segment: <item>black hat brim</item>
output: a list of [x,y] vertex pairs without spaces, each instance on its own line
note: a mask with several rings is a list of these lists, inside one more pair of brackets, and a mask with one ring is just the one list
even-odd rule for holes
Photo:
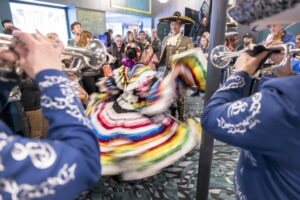
[[160,18],[159,21],[165,23],[178,22],[182,24],[191,24],[195,23],[195,21],[188,17],[184,16],[179,17],[177,16],[172,16],[168,17]]

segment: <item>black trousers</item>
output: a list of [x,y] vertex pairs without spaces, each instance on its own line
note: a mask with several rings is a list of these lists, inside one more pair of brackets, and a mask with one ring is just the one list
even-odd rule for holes
[[99,79],[103,77],[103,75],[101,74],[97,75],[85,76],[83,74],[82,79],[82,83],[85,90],[89,95],[93,93],[99,92],[99,89],[97,85],[96,87],[96,83],[100,80]]
[[0,119],[4,121],[5,123],[14,133],[24,136],[31,131],[28,123],[28,119],[22,105],[20,101],[12,101],[14,102],[9,102],[0,114]]

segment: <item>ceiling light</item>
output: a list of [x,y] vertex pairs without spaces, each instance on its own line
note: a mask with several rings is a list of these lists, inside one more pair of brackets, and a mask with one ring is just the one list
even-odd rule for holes
[[170,0],[157,0],[161,3],[166,3]]

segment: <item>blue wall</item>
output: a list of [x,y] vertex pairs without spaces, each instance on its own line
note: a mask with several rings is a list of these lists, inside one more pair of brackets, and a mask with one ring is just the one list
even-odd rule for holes
[[1,0],[0,3],[0,15],[1,21],[4,19],[12,19],[12,15],[10,10],[9,1],[10,0]]

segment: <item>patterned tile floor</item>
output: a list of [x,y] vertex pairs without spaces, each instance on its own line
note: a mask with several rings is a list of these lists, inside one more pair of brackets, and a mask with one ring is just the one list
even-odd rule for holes
[[[81,200],[87,200],[91,199],[96,200],[130,200],[141,199],[146,200],[150,199],[159,200],[165,199],[176,200],[180,200],[195,199],[196,195],[197,174],[198,170],[199,149],[195,149],[184,158],[172,166],[167,168],[162,172],[155,176],[137,181],[126,182],[118,180],[118,177],[103,177],[97,186],[89,193],[80,197]],[[239,151],[237,149],[215,140],[210,183],[209,199],[220,200],[228,200],[235,199],[233,187],[233,177],[235,165],[238,158]],[[203,107],[203,99],[199,96],[194,97],[187,97],[185,103],[185,117],[200,117]]]
[[[228,200],[235,199],[233,181],[234,170],[236,165],[239,154],[238,149],[223,143],[215,140],[214,145],[212,165],[210,182],[209,199],[218,200]],[[202,114],[203,104],[203,100],[198,97],[188,97],[186,101],[186,105],[185,105],[187,117],[191,117],[199,116]],[[194,104],[198,109],[194,112]],[[195,199],[195,197],[192,198]],[[198,171],[198,166],[197,169]]]

